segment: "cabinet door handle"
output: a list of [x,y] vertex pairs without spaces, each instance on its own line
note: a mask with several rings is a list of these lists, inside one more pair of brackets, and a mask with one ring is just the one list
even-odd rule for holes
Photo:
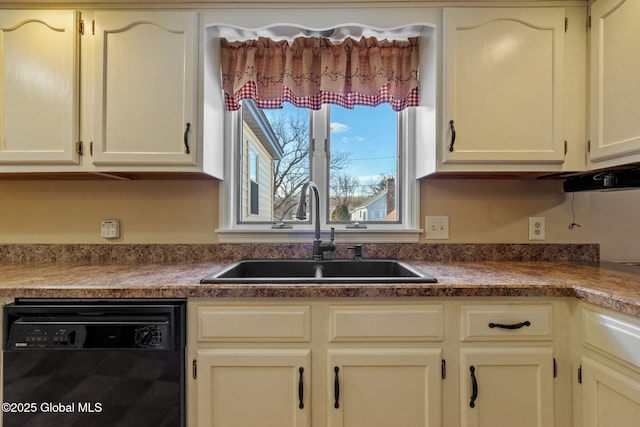
[[532,324],[531,323],[530,321],[525,321],[520,323],[514,324],[510,324],[490,323],[488,324],[489,328],[493,328],[512,329],[519,329],[523,327],[528,327]]
[[334,408],[338,409],[340,405],[339,404],[340,391],[339,374],[339,367],[335,366],[337,367],[334,367],[335,376],[334,385],[334,398],[335,396]]
[[190,150],[188,138],[189,133],[191,124],[188,121],[186,124],[186,128],[184,134],[184,138],[185,152],[186,154],[190,154]]
[[456,137],[456,133],[453,120],[450,120],[449,125],[450,125],[451,137],[449,149],[450,153],[454,151],[454,145]]
[[475,408],[475,400],[477,399],[478,393],[478,387],[477,380],[475,374],[475,368],[476,367],[472,366],[470,368],[470,372],[472,384],[472,393],[469,405],[471,408]]
[[300,374],[299,378],[298,389],[299,405],[299,409],[304,409],[304,389],[303,376],[304,368],[300,366],[299,370],[299,374]]

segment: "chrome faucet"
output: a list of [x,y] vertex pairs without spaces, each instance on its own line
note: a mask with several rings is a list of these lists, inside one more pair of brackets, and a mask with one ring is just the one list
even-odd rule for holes
[[335,232],[333,226],[331,229],[330,243],[322,243],[320,232],[319,203],[319,193],[317,185],[313,181],[309,181],[303,185],[300,195],[297,211],[295,218],[299,220],[304,220],[306,217],[306,194],[308,189],[311,189],[314,197],[315,232],[313,244],[313,260],[322,260],[325,251],[335,251],[334,236]]

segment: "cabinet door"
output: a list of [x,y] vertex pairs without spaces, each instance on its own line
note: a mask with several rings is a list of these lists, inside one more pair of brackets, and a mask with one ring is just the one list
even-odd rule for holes
[[636,427],[640,418],[640,382],[588,357],[583,357],[582,362],[583,422],[585,427]]
[[79,160],[74,148],[79,133],[78,84],[79,33],[76,29],[78,14],[72,11],[32,11],[1,11],[0,20],[0,164],[76,164]]
[[590,62],[591,81],[590,142],[590,161],[596,162],[632,154],[640,154],[640,86],[637,79],[640,74],[640,61],[636,53],[640,42],[640,31],[638,31],[638,21],[640,17],[640,2],[633,0],[598,0],[591,6]]
[[197,409],[198,427],[245,427],[249,426],[272,427],[299,427],[310,426],[310,410],[309,406],[311,385],[310,351],[293,349],[272,350],[266,349],[200,349],[197,354]]
[[564,159],[563,115],[564,43],[564,10],[560,8],[486,9],[462,8],[444,10],[444,62],[445,112],[442,116],[443,163],[561,163]]
[[460,365],[461,427],[550,427],[554,425],[553,359],[552,348],[519,348],[465,348],[460,350]]
[[387,427],[391,426],[414,427],[433,427],[441,425],[441,349],[343,349],[329,351],[327,384],[328,396],[328,427]]
[[130,12],[96,12],[96,94],[95,141],[93,151],[95,165],[146,165],[187,166],[196,164],[197,155],[196,150],[197,132],[196,114],[197,14],[190,12]]

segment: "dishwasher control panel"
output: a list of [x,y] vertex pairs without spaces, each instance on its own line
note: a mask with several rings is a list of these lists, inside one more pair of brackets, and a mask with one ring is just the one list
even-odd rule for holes
[[12,325],[9,332],[8,347],[13,350],[27,349],[31,350],[38,349],[136,349],[163,350],[167,348],[169,331],[167,324],[149,324],[103,323],[99,322],[82,324],[37,322],[16,320]]
[[82,343],[84,339],[84,331],[79,328],[73,327],[63,327],[56,325],[34,325],[14,324],[11,331],[10,340],[10,344],[13,349],[30,348],[54,348],[59,347],[82,348]]

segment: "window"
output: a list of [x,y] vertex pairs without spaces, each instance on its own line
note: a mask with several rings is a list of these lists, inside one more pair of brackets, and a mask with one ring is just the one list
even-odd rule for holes
[[329,194],[328,204],[330,213],[329,218],[330,222],[399,222],[399,215],[397,180],[399,169],[398,113],[394,112],[386,103],[377,107],[357,106],[352,110],[333,105],[329,106],[330,113],[329,166],[328,170]]
[[[292,221],[302,186],[310,179],[310,167],[309,144],[310,139],[309,110],[296,108],[287,104],[283,109],[259,109],[250,100],[244,100],[241,119],[243,123],[241,139],[250,147],[238,147],[236,163],[240,165],[238,169],[238,179],[242,182],[247,182],[247,187],[243,188],[242,194],[249,194],[248,200],[242,200],[238,221],[242,223],[268,223]],[[244,211],[249,211],[251,215],[244,215]]]
[[351,110],[334,105],[326,105],[316,111],[295,107],[286,102],[282,109],[260,109],[250,100],[243,100],[242,115],[230,112],[242,125],[235,126],[242,131],[234,140],[243,142],[236,145],[237,182],[247,183],[240,194],[247,194],[246,201],[243,195],[232,228],[268,229],[275,228],[304,228],[311,220],[300,222],[294,218],[302,186],[311,179],[319,186],[321,196],[320,221],[324,228],[373,230],[386,227],[391,229],[410,228],[415,226],[407,211],[411,209],[402,204],[406,195],[415,192],[415,182],[411,179],[403,158],[407,146],[403,130],[408,127],[410,111],[395,112],[386,103],[376,107],[357,106]]
[[[425,98],[430,112],[435,88],[432,72],[424,73],[432,91],[424,98],[418,89],[419,37],[433,34],[433,29],[420,25],[410,25],[402,32],[378,30],[363,26],[339,27],[318,35],[298,27],[274,26],[259,30],[238,32],[220,26],[221,78],[225,109],[225,168],[221,191],[220,228],[218,234],[222,241],[268,241],[272,238],[290,241],[306,241],[316,221],[325,232],[334,227],[338,237],[357,235],[359,241],[416,241],[418,230],[419,197],[415,171],[415,132],[418,100]],[[311,180],[315,183],[320,195],[318,219],[313,214],[313,198],[307,198],[307,221],[294,219],[303,185]],[[434,53],[433,43],[427,43],[425,52]],[[254,163],[250,157],[249,144],[257,155]]]

